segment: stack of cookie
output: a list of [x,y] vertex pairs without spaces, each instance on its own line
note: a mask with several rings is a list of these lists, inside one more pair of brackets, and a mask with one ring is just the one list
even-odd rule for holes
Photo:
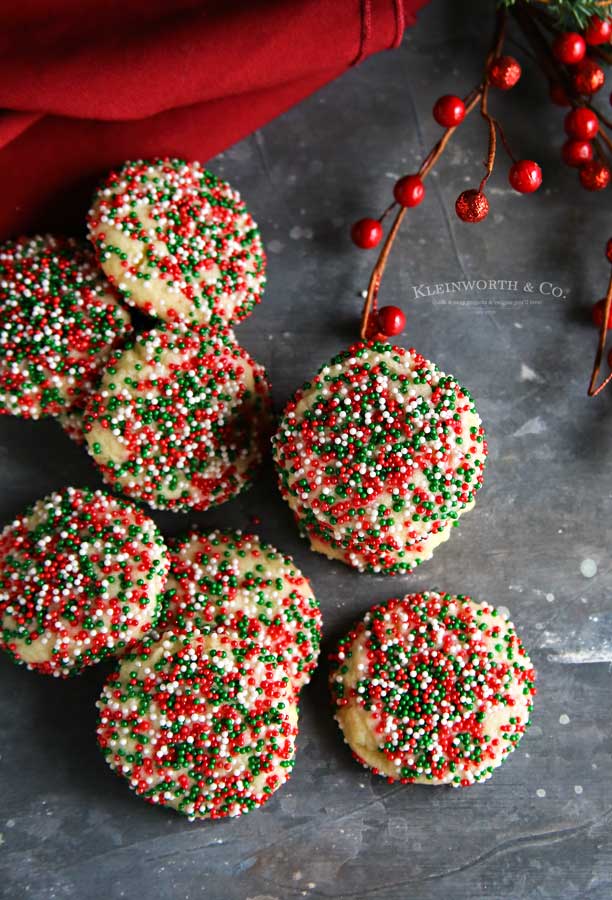
[[[259,806],[288,779],[294,760],[298,695],[317,663],[321,628],[320,610],[306,579],[286,556],[252,536],[234,532],[192,533],[168,548],[153,520],[130,501],[99,491],[68,488],[38,501],[0,535],[0,640],[14,661],[43,674],[64,678],[111,656],[121,660],[101,692],[98,740],[108,762],[140,796],[156,804],[174,807],[191,818],[234,816]],[[54,415],[73,439],[86,446],[106,482],[122,494],[158,509],[203,510],[231,499],[251,483],[269,438],[271,423],[268,375],[237,342],[229,326],[251,314],[265,284],[265,258],[259,231],[236,191],[197,164],[168,159],[126,164],[99,188],[88,218],[90,244],[49,236],[19,239],[0,248],[0,412],[36,419]],[[160,320],[137,334],[122,302]]]
[[[90,244],[49,236],[20,239],[2,246],[0,257],[0,412],[35,418],[55,415],[74,439],[85,444],[105,480],[115,489],[158,508],[203,510],[232,498],[252,482],[270,432],[269,384],[265,370],[239,345],[229,325],[246,318],[260,300],[265,281],[265,257],[259,230],[236,191],[197,164],[167,159],[125,164],[117,173],[111,173],[98,191],[88,217]],[[137,336],[120,300],[158,319]]]

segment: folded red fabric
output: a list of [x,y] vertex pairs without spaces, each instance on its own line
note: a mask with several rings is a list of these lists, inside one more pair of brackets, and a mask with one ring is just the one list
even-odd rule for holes
[[396,46],[426,0],[177,0],[54,0],[23,0],[0,6],[0,240],[27,231],[47,229],[72,230],[81,225],[93,185],[103,173],[127,158],[172,155],[205,160],[235,142],[374,52]]

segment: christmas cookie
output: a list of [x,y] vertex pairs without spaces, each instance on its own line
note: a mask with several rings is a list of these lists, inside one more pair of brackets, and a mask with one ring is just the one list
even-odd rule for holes
[[183,510],[190,508],[203,510],[233,498],[250,483],[262,457],[263,447],[269,432],[269,387],[264,369],[253,361],[228,330],[212,330],[203,326],[192,328],[164,326],[140,336],[111,358],[98,389],[92,393],[84,415],[84,429],[90,454],[99,465],[104,477],[113,487],[156,508]]
[[57,676],[75,674],[85,667],[124,650],[129,645],[145,636],[157,619],[161,608],[160,595],[165,586],[168,564],[165,545],[153,521],[132,505],[100,491],[67,488],[37,502],[0,534],[0,621],[2,646],[16,662],[25,664],[29,669]]
[[535,671],[509,620],[488,604],[478,604],[467,597],[423,591],[373,607],[340,644],[332,659],[330,681],[336,718],[356,759],[374,772],[402,782],[463,786],[487,779],[517,745],[530,721]]
[[309,681],[318,659],[321,627],[321,612],[308,581],[290,559],[271,546],[260,541],[257,536],[236,531],[213,531],[207,535],[194,531],[186,537],[173,543],[170,553],[171,566],[166,595],[167,608],[159,627],[183,633],[197,630],[203,633],[218,631],[265,646],[286,668],[298,690]]
[[43,416],[57,414],[73,406],[93,385],[110,354],[113,346],[120,342],[130,330],[129,314],[121,308],[96,263],[94,255],[86,245],[72,239],[58,238],[47,235],[8,242],[0,246],[0,412],[36,419]]
[[98,741],[109,765],[116,773],[124,776],[133,790],[147,802],[173,808],[193,819],[236,816],[261,806],[287,781],[293,765],[297,730],[297,706],[290,679],[268,651],[252,645],[248,648],[219,635],[204,636],[194,633],[181,637],[168,632],[161,641],[137,653],[130,654],[106,683],[99,701]]
[[374,341],[361,343],[339,354],[296,393],[286,408],[273,443],[281,493],[293,511],[302,533],[309,538],[312,549],[364,571],[389,574],[405,573],[432,555],[434,547],[446,539],[460,515],[471,507],[482,482],[487,447],[481,422],[469,393],[416,352]]
[[176,159],[126,162],[118,172],[111,173],[97,194],[89,214],[89,236],[95,247],[103,270],[126,301],[150,314],[170,322],[184,318],[197,323],[238,321],[247,317],[260,300],[265,281],[265,257],[259,231],[236,190],[195,162],[189,163]]

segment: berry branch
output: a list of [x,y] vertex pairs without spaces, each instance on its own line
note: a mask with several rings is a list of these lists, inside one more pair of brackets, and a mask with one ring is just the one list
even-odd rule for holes
[[[504,91],[514,87],[521,77],[521,66],[512,56],[502,55],[506,37],[507,9],[511,13],[528,45],[527,56],[535,62],[549,81],[551,101],[561,107],[569,107],[564,124],[568,138],[562,148],[563,162],[577,169],[581,185],[590,192],[604,190],[612,180],[612,120],[593,105],[592,98],[605,84],[605,74],[597,60],[612,61],[612,54],[602,46],[612,41],[611,0],[499,0],[494,38],[486,58],[483,79],[464,99],[454,95],[440,96],[433,108],[434,119],[446,129],[416,173],[403,176],[394,185],[394,200],[377,219],[365,217],[354,224],[350,233],[354,242],[361,249],[373,249],[383,240],[383,221],[397,207],[396,214],[372,271],[362,312],[360,334],[362,339],[385,339],[401,333],[406,321],[403,311],[393,305],[377,310],[377,302],[383,276],[392,248],[408,209],[421,204],[425,195],[424,180],[439,159],[458,126],[478,106],[488,130],[488,149],[484,175],[478,188],[463,191],[456,200],[455,211],[462,222],[478,223],[488,216],[489,203],[484,190],[494,169],[499,137],[512,163],[508,175],[511,186],[519,193],[532,193],[542,184],[542,171],[533,160],[516,160],[509,146],[501,124],[488,110],[491,87]],[[596,387],[605,348],[607,330],[612,328],[612,278],[606,296],[593,306],[593,320],[600,330],[598,347],[588,391],[593,397],[612,380],[612,372]],[[612,238],[605,249],[608,260],[612,263]],[[580,27],[582,33],[565,30],[567,23]],[[607,358],[612,371],[612,350]]]
[[[382,236],[382,227],[380,223],[389,212],[399,205],[394,221],[381,250],[379,257],[372,271],[362,314],[360,335],[362,339],[373,337],[379,329],[388,336],[402,332],[405,322],[405,317],[401,311],[393,307],[385,307],[381,312],[385,318],[384,309],[398,310],[395,314],[395,324],[391,321],[393,316],[386,315],[388,321],[381,323],[392,329],[386,332],[378,322],[378,329],[375,322],[377,307],[377,298],[385,268],[394,242],[408,208],[418,205],[424,197],[425,191],[423,180],[429,173],[443,153],[459,123],[446,128],[444,134],[424,160],[416,175],[409,175],[397,182],[394,192],[396,199],[385,211],[378,220],[361,220],[353,226],[353,241],[365,250],[378,244]],[[463,107],[461,121],[478,105],[482,94],[478,89],[461,102]],[[380,232],[373,227],[370,231],[372,243],[359,242],[357,230],[365,232],[365,222],[375,222],[380,228]]]
[[537,190],[542,180],[540,167],[531,160],[516,160],[510,148],[501,124],[489,111],[489,98],[491,86],[504,91],[513,87],[521,78],[521,66],[513,57],[502,55],[506,34],[507,15],[505,9],[498,9],[495,31],[491,46],[486,58],[482,81],[463,99],[454,95],[441,96],[433,107],[433,115],[436,121],[445,128],[443,135],[423,161],[417,173],[404,176],[394,185],[394,201],[378,219],[364,218],[354,224],[351,233],[354,243],[362,249],[376,248],[383,238],[383,220],[395,207],[399,207],[371,274],[361,317],[360,338],[388,337],[401,333],[405,324],[405,314],[397,307],[389,306],[377,311],[377,300],[383,276],[391,250],[408,209],[421,203],[425,195],[424,180],[440,158],[456,129],[477,106],[488,127],[488,149],[484,175],[478,188],[462,191],[454,207],[461,221],[472,223],[481,221],[488,215],[489,205],[484,189],[495,165],[498,135],[512,162],[509,177],[510,183],[518,192],[529,193]]

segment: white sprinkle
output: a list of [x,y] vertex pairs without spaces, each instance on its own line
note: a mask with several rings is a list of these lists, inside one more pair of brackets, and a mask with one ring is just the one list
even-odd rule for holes
[[570,721],[570,717],[566,714],[561,714],[559,718],[559,723],[563,725],[567,725]]
[[587,578],[591,578],[595,576],[598,568],[597,564],[594,560],[590,558],[586,558],[581,562],[580,566],[580,570],[582,575]]

